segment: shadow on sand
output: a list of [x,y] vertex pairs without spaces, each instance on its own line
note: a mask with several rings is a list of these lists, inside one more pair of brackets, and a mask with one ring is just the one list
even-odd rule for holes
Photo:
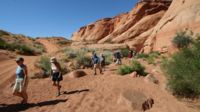
[[83,90],[79,90],[69,91],[70,92],[65,91],[62,93],[60,94],[66,94],[67,95],[79,93],[91,91],[88,89],[81,89]]
[[37,106],[40,107],[44,106],[53,105],[63,102],[65,102],[68,100],[66,99],[64,100],[58,100],[46,101],[38,103],[34,103],[22,104],[7,104],[9,105],[5,104],[0,104],[0,112],[15,112],[24,111],[30,108],[37,107]]

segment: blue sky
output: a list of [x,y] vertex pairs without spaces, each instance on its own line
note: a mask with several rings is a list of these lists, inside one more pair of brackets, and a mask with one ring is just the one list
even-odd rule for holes
[[95,21],[102,18],[115,16],[121,13],[130,11],[138,0],[0,0],[0,29],[2,29],[13,33],[22,34],[33,37],[52,36],[62,36],[70,38],[72,33],[78,30],[82,26],[86,25]]

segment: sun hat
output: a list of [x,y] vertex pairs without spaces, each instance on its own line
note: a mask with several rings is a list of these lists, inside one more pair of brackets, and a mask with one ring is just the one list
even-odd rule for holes
[[57,61],[55,57],[51,57],[50,62],[52,63]]

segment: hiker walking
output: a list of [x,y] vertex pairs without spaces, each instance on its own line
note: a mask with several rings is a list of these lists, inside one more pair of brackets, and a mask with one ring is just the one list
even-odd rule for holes
[[60,90],[61,88],[60,81],[64,80],[63,79],[62,72],[61,73],[61,68],[60,64],[55,57],[53,57],[50,59],[51,65],[51,73],[50,71],[53,83],[53,86],[57,87],[57,96],[61,95],[60,94]]
[[133,57],[133,50],[129,50],[128,57],[130,59],[134,58]]
[[28,96],[26,91],[28,83],[28,73],[26,65],[24,63],[24,58],[20,57],[17,57],[19,58],[15,58],[17,59],[15,60],[18,66],[17,66],[15,74],[16,76],[16,78],[13,90],[13,95],[21,97],[23,100],[22,99],[21,104],[26,104],[28,99]]
[[101,66],[100,59],[95,52],[92,52],[92,61],[93,65],[94,75],[96,75],[96,68],[97,70],[97,67],[102,75],[102,70]]
[[101,68],[105,70],[105,55],[104,57],[103,52],[100,56],[100,60]]
[[118,50],[114,52],[114,55],[113,53],[115,63],[119,65],[122,64],[121,60],[122,56],[120,51]]

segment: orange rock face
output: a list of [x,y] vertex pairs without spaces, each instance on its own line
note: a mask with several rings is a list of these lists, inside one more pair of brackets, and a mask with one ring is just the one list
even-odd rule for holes
[[173,1],[169,8],[165,14],[155,27],[154,27],[152,31],[145,42],[144,47],[144,52],[149,52],[153,50],[156,51],[162,51],[162,49],[168,49],[169,53],[170,52],[174,50],[171,40],[172,41],[173,38],[176,32],[182,30],[187,29],[191,30],[196,33],[200,32],[200,0],[173,0]]
[[89,25],[83,27],[78,31],[73,34],[72,39],[72,40],[77,41],[92,41],[98,43],[120,43],[127,42],[134,39],[136,37],[142,33],[150,29],[155,26],[164,14],[166,10],[167,10],[170,3],[168,2],[164,2],[144,1],[140,1],[130,12],[122,14],[121,14],[112,18],[106,18],[96,21],[96,22]]
[[136,50],[147,53],[153,51],[158,51],[173,52],[174,48],[171,42],[176,32],[182,30],[187,29],[191,30],[195,33],[200,33],[200,0],[146,0],[142,0],[136,4],[136,5],[130,12],[119,15],[112,18],[106,18],[98,21],[94,23],[81,28],[79,31],[73,34],[72,39],[76,41],[90,41],[94,42],[98,44],[114,44],[112,43],[120,44],[122,43],[127,45],[131,48],[136,48]]

